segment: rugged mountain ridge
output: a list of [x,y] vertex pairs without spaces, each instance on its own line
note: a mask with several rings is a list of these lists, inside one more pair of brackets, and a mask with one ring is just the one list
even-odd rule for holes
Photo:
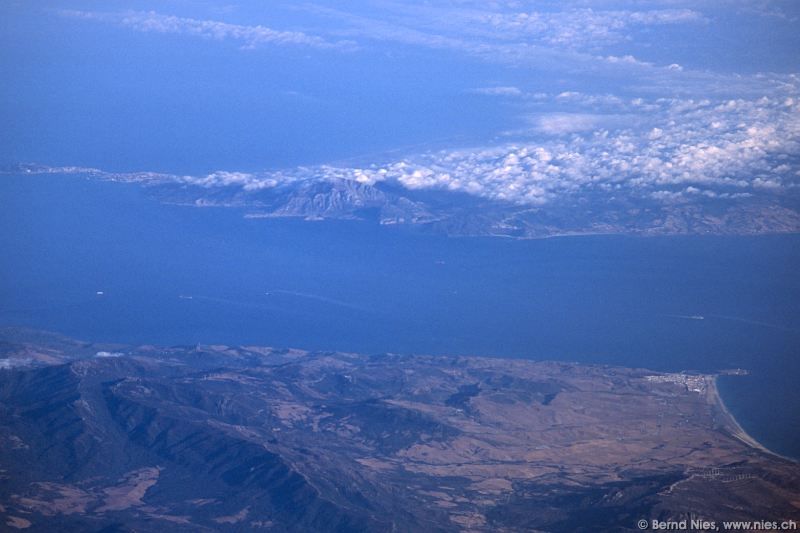
[[161,201],[202,206],[222,206],[242,209],[248,218],[300,217],[310,220],[333,219],[359,219],[385,224],[415,225],[434,232],[457,236],[498,236],[518,238],[537,238],[562,235],[596,234],[675,235],[701,234],[736,235],[800,232],[800,212],[797,199],[792,197],[771,197],[732,199],[709,199],[701,201],[666,203],[646,198],[612,197],[602,194],[563,197],[540,207],[478,198],[454,191],[410,190],[385,183],[369,184],[346,179],[327,179],[323,180],[301,180],[258,191],[247,191],[237,187],[209,189],[194,186],[163,183],[149,187],[150,192]]
[[635,530],[637,519],[677,519],[691,514],[716,519],[796,519],[800,513],[800,466],[741,443],[725,426],[708,376],[653,373],[643,370],[500,359],[318,353],[257,347],[96,345],[40,333],[5,329],[0,354],[0,519],[5,527],[42,531],[216,531],[220,530],[321,531],[608,531]]
[[402,225],[454,236],[496,236],[525,239],[567,235],[603,234],[656,235],[750,235],[800,232],[800,188],[795,184],[776,192],[767,188],[715,191],[673,186],[664,198],[636,188],[615,190],[606,186],[588,186],[580,190],[556,195],[542,203],[530,203],[477,196],[443,187],[407,187],[393,180],[373,181],[306,172],[277,179],[251,176],[244,178],[235,173],[215,173],[205,177],[181,176],[149,172],[113,173],[91,168],[14,165],[0,170],[0,174],[22,175],[61,174],[80,176],[91,179],[139,184],[159,202],[202,207],[221,207],[237,209],[247,218],[295,217],[310,220],[337,219],[360,220],[387,225]]

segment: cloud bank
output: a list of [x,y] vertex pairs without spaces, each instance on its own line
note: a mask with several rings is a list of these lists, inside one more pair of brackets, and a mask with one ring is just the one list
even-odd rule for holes
[[[800,97],[777,95],[755,99],[709,100],[657,99],[652,101],[576,93],[549,96],[552,102],[567,99],[572,106],[605,104],[607,110],[630,112],[630,118],[621,121],[618,115],[558,113],[541,117],[528,138],[492,146],[426,152],[358,167],[324,165],[258,173],[219,171],[201,177],[151,173],[108,173],[93,169],[65,167],[46,171],[88,174],[107,179],[156,183],[173,183],[205,189],[232,187],[250,194],[301,182],[346,180],[368,185],[391,184],[410,190],[438,190],[458,192],[489,200],[539,207],[580,195],[644,197],[664,203],[688,202],[705,198],[737,199],[766,194],[780,194],[796,190],[800,185]],[[611,127],[604,123],[604,116],[612,116]],[[636,127],[620,127],[625,121]]]
[[[140,32],[184,35],[236,43],[247,49],[265,46],[298,46],[323,50],[398,49],[398,45],[451,52],[492,64],[492,81],[480,80],[462,90],[476,98],[497,98],[518,112],[519,123],[499,138],[472,146],[414,153],[392,159],[376,158],[359,166],[319,165],[264,172],[221,170],[201,176],[152,173],[109,173],[93,169],[62,168],[58,171],[84,173],[107,179],[172,184],[206,190],[232,188],[253,196],[294,184],[344,180],[366,185],[392,185],[411,191],[439,190],[456,192],[487,200],[539,208],[582,196],[606,198],[633,197],[669,204],[709,200],[732,201],[758,196],[776,198],[796,193],[800,184],[800,77],[794,74],[739,74],[693,68],[668,57],[660,65],[637,58],[673,28],[707,31],[720,25],[720,5],[703,0],[690,4],[682,0],[593,2],[579,0],[526,2],[522,1],[394,2],[389,0],[369,9],[345,10],[306,3],[295,9],[320,25],[312,33],[137,11],[114,13],[64,11],[66,16],[115,24]],[[768,17],[789,20],[774,2],[733,1],[730,7],[741,17]],[[540,78],[559,88],[547,91]]]

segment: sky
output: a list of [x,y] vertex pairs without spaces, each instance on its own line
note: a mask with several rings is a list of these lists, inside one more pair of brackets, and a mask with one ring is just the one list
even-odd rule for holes
[[0,4],[0,164],[35,163],[52,167],[95,167],[105,173],[135,176],[147,171],[204,187],[238,186],[255,191],[293,180],[346,178],[370,184],[389,182],[411,189],[443,189],[536,207],[587,188],[610,195],[632,190],[657,201],[672,202],[703,198],[735,199],[755,194],[788,194],[800,185],[800,3],[792,0],[517,1],[221,2],[170,0],[156,2],[8,1]]

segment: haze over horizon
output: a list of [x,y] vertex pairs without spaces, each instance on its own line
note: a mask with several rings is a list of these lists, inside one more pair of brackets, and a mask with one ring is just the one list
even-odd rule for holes
[[110,174],[156,172],[205,188],[232,186],[251,192],[298,180],[346,179],[365,184],[388,183],[410,190],[453,191],[484,199],[538,207],[574,194],[627,195],[667,204],[794,195],[800,180],[800,38],[797,29],[800,6],[791,1],[735,2],[632,1],[366,2],[341,7],[329,2],[283,3],[143,2],[134,9],[120,2],[4,3],[0,65],[8,76],[0,91],[0,117],[7,126],[0,135],[0,162],[99,169]]

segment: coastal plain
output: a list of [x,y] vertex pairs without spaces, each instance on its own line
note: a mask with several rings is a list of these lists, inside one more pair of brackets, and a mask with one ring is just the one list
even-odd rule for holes
[[181,531],[253,530],[288,531],[636,531],[638,520],[797,520],[800,516],[800,465],[762,449],[740,429],[717,396],[714,375],[654,372],[644,369],[501,358],[319,352],[250,346],[201,345],[164,347],[92,344],[34,330],[3,329],[0,350],[0,519],[5,528],[26,530]]

